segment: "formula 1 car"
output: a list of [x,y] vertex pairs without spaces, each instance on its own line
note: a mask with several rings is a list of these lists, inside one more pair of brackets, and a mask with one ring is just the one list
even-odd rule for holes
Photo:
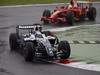
[[16,28],[16,33],[11,33],[9,37],[9,42],[11,50],[17,50],[22,53],[26,61],[33,61],[33,59],[38,58],[47,59],[45,60],[50,60],[57,59],[58,57],[62,59],[66,59],[69,58],[70,54],[70,46],[68,42],[66,41],[61,41],[59,42],[58,38],[49,31],[42,31],[42,26],[39,24],[34,24],[32,25],[18,25]]
[[56,9],[52,12],[52,14],[50,10],[44,10],[43,15],[41,19],[41,21],[43,21],[45,23],[60,23],[58,22],[63,23],[68,23],[69,25],[73,25],[75,20],[81,20],[87,17],[89,20],[95,20],[96,16],[96,9],[91,2],[85,1],[75,1],[73,0],[71,3],[66,6],[63,6],[59,8],[57,6]]

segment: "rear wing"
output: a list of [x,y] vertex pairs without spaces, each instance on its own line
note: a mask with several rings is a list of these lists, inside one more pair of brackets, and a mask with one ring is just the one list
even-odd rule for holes
[[42,29],[42,25],[40,24],[32,24],[28,25],[17,25],[16,28],[16,33],[20,34],[19,33],[19,30],[22,29],[23,30],[28,29],[34,31],[40,31],[41,33]]
[[35,29],[41,27],[43,27],[39,24],[32,24],[30,25],[17,25],[17,27],[15,28],[20,29]]
[[93,6],[92,2],[88,1],[77,1],[78,4],[81,4],[79,3],[84,4],[88,4],[89,6]]
[[91,3],[88,1],[77,1],[77,3]]

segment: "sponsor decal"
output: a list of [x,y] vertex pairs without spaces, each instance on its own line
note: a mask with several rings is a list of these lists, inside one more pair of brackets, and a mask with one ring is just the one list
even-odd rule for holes
[[42,27],[38,25],[36,26],[26,26],[22,25],[24,26],[19,26],[20,29],[35,29],[37,27]]
[[22,29],[27,28],[37,28],[34,26],[20,26],[18,27]]

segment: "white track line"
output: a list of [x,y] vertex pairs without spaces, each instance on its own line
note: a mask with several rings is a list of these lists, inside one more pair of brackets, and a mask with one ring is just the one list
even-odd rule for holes
[[76,26],[68,27],[56,28],[44,30],[45,31],[52,31],[50,32],[54,31],[53,32],[59,31],[57,32],[68,30],[75,28],[81,27],[84,26],[100,26],[100,24],[94,24],[92,25],[88,25]]
[[56,31],[54,32],[58,31],[60,31],[58,32],[68,30],[79,27],[81,26],[74,26],[72,27],[66,27],[58,28],[48,29],[45,31]]

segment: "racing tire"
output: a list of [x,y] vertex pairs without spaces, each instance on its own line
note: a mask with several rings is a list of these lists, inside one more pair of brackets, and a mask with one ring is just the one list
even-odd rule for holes
[[71,11],[69,11],[66,17],[67,22],[69,25],[73,25],[74,23],[74,13]]
[[91,7],[90,6],[89,11],[87,14],[87,18],[90,20],[95,20],[97,14],[96,9],[95,7]]
[[[44,10],[43,15],[43,17],[50,17],[51,15],[51,14],[50,10]],[[45,23],[50,23],[47,21],[41,20]]]
[[58,51],[62,52],[62,55],[59,57],[62,59],[68,59],[70,55],[71,50],[70,52],[70,46],[68,42],[66,41],[60,41],[59,45],[58,46]]
[[23,50],[23,55],[26,61],[33,61],[33,60],[35,56],[35,52],[36,50],[34,44],[31,42],[26,42],[25,46]]
[[12,50],[17,50],[18,46],[17,37],[16,33],[11,33],[9,37],[9,42],[11,51]]
[[51,15],[51,14],[50,10],[44,10],[43,15],[45,17],[50,17]]

